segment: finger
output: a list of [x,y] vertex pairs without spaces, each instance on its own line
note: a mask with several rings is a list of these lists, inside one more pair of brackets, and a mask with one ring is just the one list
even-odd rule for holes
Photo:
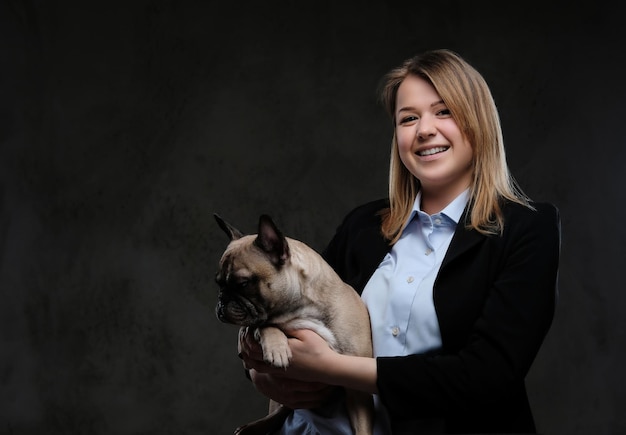
[[316,333],[311,330],[305,329],[292,329],[294,330],[289,329],[291,330],[286,330],[284,331],[286,335],[290,338],[301,340],[306,339],[307,335],[312,333],[314,334]]
[[248,356],[244,354],[242,359],[244,364],[244,368],[251,370],[253,369],[261,373],[270,374],[280,374],[285,369],[276,367],[264,361],[262,354],[258,355]]
[[237,342],[238,348],[238,353],[241,354],[244,350],[244,348],[243,350],[245,338],[247,331],[247,327],[242,327],[239,329],[238,338],[238,344]]
[[264,360],[264,356],[262,348],[260,346],[256,346],[251,348],[247,348],[243,353],[243,359],[250,360],[255,360],[261,362],[265,361]]
[[248,359],[263,360],[263,352],[262,348],[258,342],[253,338],[253,334],[249,333],[247,328],[241,328],[239,333],[238,350],[238,354],[239,358],[244,359]]
[[251,333],[249,334],[248,334],[244,337],[245,345],[248,350],[255,350],[259,351],[261,350],[261,346],[260,344],[254,336],[255,335]]

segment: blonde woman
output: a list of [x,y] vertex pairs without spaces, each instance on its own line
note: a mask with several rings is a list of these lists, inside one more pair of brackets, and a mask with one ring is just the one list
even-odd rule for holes
[[560,222],[557,208],[550,204],[532,202],[515,183],[507,167],[498,113],[489,89],[482,76],[458,54],[448,50],[434,50],[412,57],[386,75],[380,96],[393,122],[389,184],[389,197],[359,206],[346,216],[323,256],[362,297],[370,310],[375,358],[365,358],[336,354],[317,334],[307,330],[291,331],[293,359],[287,371],[277,370],[263,363],[258,346],[247,336],[241,343],[243,361],[258,391],[296,410],[278,433],[351,433],[343,408],[337,398],[335,385],[374,393],[377,405],[376,434],[457,433],[534,433],[536,429],[525,387],[526,376],[551,325],[555,309],[560,242]]

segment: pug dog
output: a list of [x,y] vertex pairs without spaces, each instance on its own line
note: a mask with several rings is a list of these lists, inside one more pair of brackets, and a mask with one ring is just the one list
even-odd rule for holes
[[[216,280],[219,287],[218,301],[215,309],[218,319],[223,322],[240,326],[240,334],[251,333],[261,346],[264,360],[276,367],[285,368],[290,364],[291,353],[288,343],[288,338],[283,331],[291,329],[311,329],[326,340],[330,347],[342,354],[372,357],[372,342],[369,316],[366,306],[355,290],[341,279],[328,263],[312,248],[300,241],[284,236],[269,215],[261,215],[258,222],[258,234],[245,235],[215,214],[215,219],[230,240],[220,260]],[[372,394],[346,389],[346,404],[351,425],[356,435],[368,435],[372,433],[374,409]],[[237,428],[234,433],[240,435],[263,434],[280,428],[292,409],[270,400],[269,412],[266,416]]]

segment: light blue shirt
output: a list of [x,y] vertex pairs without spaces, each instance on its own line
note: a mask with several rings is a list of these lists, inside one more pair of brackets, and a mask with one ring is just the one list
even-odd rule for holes
[[[362,298],[368,307],[372,329],[374,356],[399,356],[422,352],[441,346],[441,338],[433,300],[433,285],[457,224],[469,199],[469,190],[465,190],[438,214],[430,215],[420,210],[421,192],[416,197],[413,208],[400,238],[385,257],[364,288]],[[277,433],[281,435],[295,434],[320,435],[352,435],[344,404],[340,402],[326,404],[325,409],[314,412],[307,410],[295,410]],[[378,398],[374,395],[377,415],[374,435],[391,434],[387,413]]]
[[433,290],[434,282],[457,225],[469,198],[469,193],[467,189],[440,212],[430,215],[420,210],[421,192],[417,195],[413,208],[400,238],[385,257],[376,270],[363,290],[362,297],[368,307],[372,328],[372,336],[375,356],[399,356],[423,352],[441,346],[441,338],[433,300]]

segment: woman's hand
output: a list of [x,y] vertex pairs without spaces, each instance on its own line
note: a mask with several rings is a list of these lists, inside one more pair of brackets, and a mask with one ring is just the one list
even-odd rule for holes
[[314,381],[328,383],[328,376],[330,371],[333,367],[333,359],[339,354],[331,349],[327,342],[314,331],[306,329],[295,330],[287,331],[289,337],[289,345],[292,352],[292,357],[287,371],[291,377],[305,381]]
[[254,369],[250,369],[250,377],[256,389],[267,397],[292,409],[305,408],[307,409],[319,407],[329,400],[337,387],[327,385],[322,383],[294,380],[279,374],[275,375],[259,372]]
[[322,376],[328,367],[323,360],[335,353],[319,335],[310,330],[289,331],[289,344],[292,351],[292,358],[287,369],[277,368],[263,361],[263,353],[260,345],[254,338],[252,332],[243,328],[240,332],[238,347],[240,356],[244,363],[244,367],[249,370],[251,380],[259,391],[266,396],[291,408],[313,408],[321,405],[330,398],[336,388],[323,383]]

